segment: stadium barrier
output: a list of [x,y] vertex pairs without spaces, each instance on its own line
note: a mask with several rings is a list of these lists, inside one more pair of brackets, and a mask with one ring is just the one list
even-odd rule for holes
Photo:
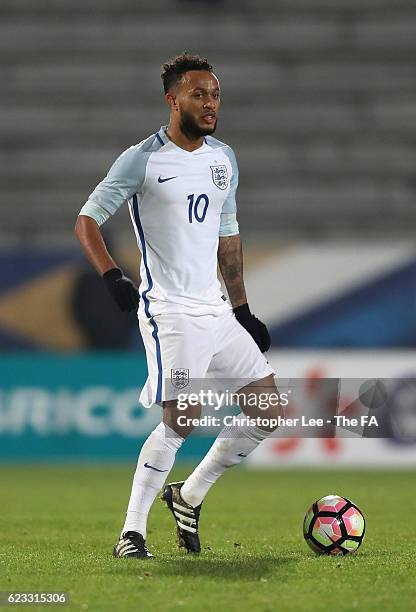
[[[161,418],[161,408],[157,406],[145,410],[137,401],[146,376],[146,360],[142,354],[93,354],[73,355],[24,353],[0,356],[0,461],[101,460],[134,460],[142,443]],[[249,459],[249,464],[274,467],[314,465],[332,465],[405,466],[416,465],[416,399],[415,386],[407,386],[395,395],[395,407],[408,434],[404,439],[396,429],[389,439],[356,439],[354,435],[331,438],[318,437],[307,439],[290,436],[266,441]],[[316,386],[307,382],[338,377],[360,378],[401,377],[414,382],[415,353],[411,352],[366,353],[273,351],[267,356],[276,370],[278,378],[305,380],[305,390],[313,389],[316,397]],[[206,452],[217,432],[212,429],[199,427],[181,448],[180,458],[199,458]]]
[[[141,388],[146,378],[146,358],[140,354],[87,354],[80,356],[65,356],[61,354],[33,354],[0,356],[1,385],[0,390],[0,460],[14,461],[85,460],[122,460],[135,458],[140,447],[149,433],[161,420],[161,408],[156,406],[148,410],[139,405],[138,399]],[[213,439],[195,436],[181,449],[181,458],[200,457],[209,447]]]

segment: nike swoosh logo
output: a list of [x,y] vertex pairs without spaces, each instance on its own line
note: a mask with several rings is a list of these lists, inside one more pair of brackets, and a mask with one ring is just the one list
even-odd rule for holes
[[242,453],[239,453],[238,456],[241,457],[246,457],[248,456]]
[[165,472],[169,470],[161,470],[157,468],[152,466],[146,462],[144,465],[145,469],[146,468],[152,469],[158,472]]
[[176,176],[172,177],[162,178],[160,175],[158,178],[158,182],[160,183],[164,183],[164,182],[172,180],[178,177]]

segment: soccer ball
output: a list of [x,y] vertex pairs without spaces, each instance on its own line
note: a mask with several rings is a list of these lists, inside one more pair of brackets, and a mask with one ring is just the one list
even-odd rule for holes
[[335,495],[328,495],[313,503],[306,513],[303,525],[303,532],[306,542],[315,553],[331,555],[344,555],[357,551],[364,537],[365,529],[365,520],[361,512],[355,504],[346,498]]

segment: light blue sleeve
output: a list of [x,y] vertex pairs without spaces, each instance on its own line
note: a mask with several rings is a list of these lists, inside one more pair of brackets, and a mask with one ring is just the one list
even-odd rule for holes
[[239,234],[239,227],[236,216],[236,213],[226,213],[222,212],[221,215],[220,221],[219,236],[230,236]]
[[119,156],[111,167],[107,175],[97,186],[91,194],[79,213],[94,218],[98,225],[101,225],[111,216],[131,197],[141,189],[145,178],[146,168],[149,154],[142,151],[139,145],[135,145],[126,150]]
[[226,200],[225,201],[222,208],[219,233],[220,236],[229,236],[239,234],[239,228],[236,216],[236,212],[237,208],[236,203],[236,190],[237,192],[239,174],[237,162],[234,152],[230,147],[226,147],[224,151],[231,163],[232,169],[232,174],[230,182],[230,190]]
[[230,160],[232,168],[232,174],[230,182],[230,190],[226,200],[223,205],[222,212],[225,213],[236,213],[236,193],[238,185],[239,174],[238,167],[236,159],[234,152],[231,148],[227,146],[224,150],[224,152]]

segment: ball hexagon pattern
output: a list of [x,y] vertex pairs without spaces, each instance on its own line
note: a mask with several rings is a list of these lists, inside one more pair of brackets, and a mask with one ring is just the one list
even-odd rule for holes
[[344,555],[357,551],[364,537],[365,529],[365,520],[359,508],[348,499],[337,495],[328,495],[314,502],[308,509],[304,518],[303,531],[305,540],[311,549],[317,554]]

